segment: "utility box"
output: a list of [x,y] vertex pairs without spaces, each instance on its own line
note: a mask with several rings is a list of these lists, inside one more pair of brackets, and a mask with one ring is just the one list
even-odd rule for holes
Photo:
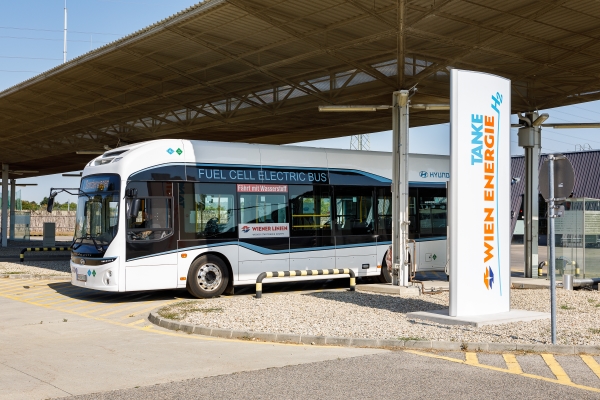
[[44,222],[43,227],[43,244],[42,242],[43,247],[54,247],[56,244],[56,224],[53,222]]
[[600,199],[584,198],[568,198],[564,204],[564,210],[561,217],[555,219],[555,247],[556,271],[557,277],[566,274],[571,274],[575,278],[600,278]]

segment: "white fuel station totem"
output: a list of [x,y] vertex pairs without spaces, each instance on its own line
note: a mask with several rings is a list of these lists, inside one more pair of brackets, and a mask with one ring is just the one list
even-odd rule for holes
[[451,162],[449,207],[450,293],[449,315],[458,317],[491,314],[510,311],[510,166],[510,133],[511,89],[510,80],[485,73],[451,69]]

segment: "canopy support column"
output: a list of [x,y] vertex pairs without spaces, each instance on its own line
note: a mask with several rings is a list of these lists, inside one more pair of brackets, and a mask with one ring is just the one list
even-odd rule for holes
[[8,184],[8,174],[9,164],[2,164],[2,209],[1,220],[2,242],[2,247],[7,247],[7,231],[8,226],[7,222],[8,218],[8,191],[9,193]]
[[15,202],[16,196],[16,184],[15,179],[11,179],[10,184],[11,184],[10,195],[10,240],[14,240],[15,238],[15,214],[16,200]]
[[524,117],[519,117],[527,126],[518,130],[518,145],[524,148],[525,175],[524,179],[525,183],[525,190],[523,203],[524,231],[524,275],[527,279],[532,277],[533,266],[538,264],[538,216],[539,210],[538,199],[539,195],[538,188],[539,173],[538,169],[541,146],[541,128],[532,123],[538,119],[538,113],[529,113]]
[[408,90],[401,90],[393,93],[393,148],[392,215],[392,254],[393,260],[392,285],[408,286],[408,259],[406,249],[408,234],[408,167],[408,129],[409,123]]

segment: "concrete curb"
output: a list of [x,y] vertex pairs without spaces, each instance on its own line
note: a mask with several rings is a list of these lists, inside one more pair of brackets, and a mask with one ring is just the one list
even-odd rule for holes
[[47,280],[71,281],[71,276],[51,275],[45,275],[23,274],[0,274],[0,278],[15,279],[24,279]]
[[269,333],[205,327],[162,318],[157,313],[157,309],[149,313],[148,319],[151,323],[170,330],[215,337],[232,339],[253,340],[312,345],[332,345],[352,347],[409,349],[418,349],[450,351],[501,352],[526,352],[559,354],[563,355],[570,354],[581,354],[600,355],[600,346],[527,344],[507,343],[450,342],[446,341],[411,340],[377,339],[353,338],[302,335],[282,333]]

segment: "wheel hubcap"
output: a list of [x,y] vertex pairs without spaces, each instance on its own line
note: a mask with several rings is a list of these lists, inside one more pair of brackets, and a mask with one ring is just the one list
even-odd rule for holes
[[214,264],[208,263],[200,267],[198,274],[197,280],[199,285],[203,290],[208,291],[213,291],[218,288],[222,281],[222,277],[221,270]]

